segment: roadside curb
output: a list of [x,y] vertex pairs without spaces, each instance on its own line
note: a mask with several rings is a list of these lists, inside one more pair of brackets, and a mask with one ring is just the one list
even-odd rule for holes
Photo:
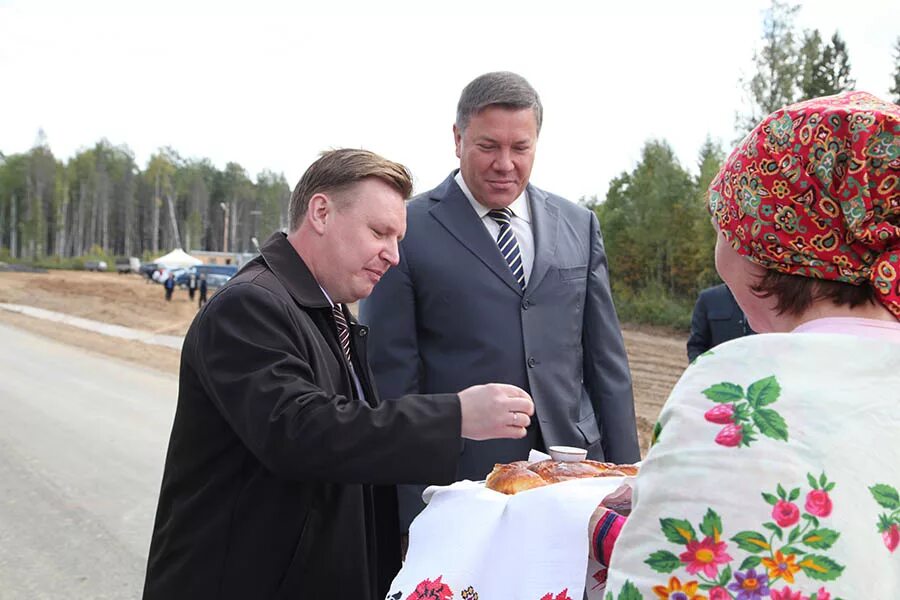
[[24,305],[0,303],[0,309],[40,319],[56,322],[109,336],[177,350],[181,350],[184,338],[180,336],[155,334],[144,331],[82,318],[38,308]]

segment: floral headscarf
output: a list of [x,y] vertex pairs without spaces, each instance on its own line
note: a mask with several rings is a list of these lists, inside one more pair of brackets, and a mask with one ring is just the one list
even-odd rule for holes
[[900,319],[900,107],[863,92],[849,92],[790,105],[771,114],[746,137],[727,160],[709,188],[709,209],[723,234],[737,252],[763,267],[786,273],[859,285],[868,282],[874,287],[878,300]]

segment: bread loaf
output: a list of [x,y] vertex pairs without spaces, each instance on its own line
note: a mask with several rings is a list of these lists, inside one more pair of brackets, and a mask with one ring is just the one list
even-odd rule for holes
[[496,464],[486,480],[486,488],[509,495],[550,484],[573,479],[594,477],[635,475],[639,469],[633,465],[618,465],[589,460],[574,462],[565,462],[550,460],[545,460],[532,463],[519,461],[508,464]]
[[486,480],[486,488],[509,495],[530,489],[547,485],[546,481],[538,474],[528,469],[528,461],[520,461],[507,464],[496,464]]

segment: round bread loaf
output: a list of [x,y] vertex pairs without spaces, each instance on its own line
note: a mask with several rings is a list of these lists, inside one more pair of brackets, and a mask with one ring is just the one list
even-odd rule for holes
[[513,494],[530,489],[572,479],[595,477],[635,475],[639,469],[633,465],[618,465],[589,460],[574,462],[563,462],[551,460],[544,460],[529,464],[527,461],[518,461],[508,464],[496,464],[486,480],[486,488],[506,494]]
[[597,477],[601,472],[595,467],[582,461],[576,462],[562,462],[551,460],[543,460],[529,465],[528,469],[536,473],[545,481],[549,483],[555,483],[572,479],[591,477]]
[[548,484],[539,475],[529,470],[527,461],[519,461],[508,464],[496,464],[486,480],[486,488],[509,495],[530,489],[543,486]]
[[601,462],[587,459],[581,462],[583,462],[590,465],[600,471],[599,476],[636,476],[639,470],[637,466],[633,465],[622,465],[606,462]]

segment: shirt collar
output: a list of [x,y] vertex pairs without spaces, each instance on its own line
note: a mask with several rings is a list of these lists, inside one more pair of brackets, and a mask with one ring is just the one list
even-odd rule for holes
[[319,286],[320,290],[321,290],[325,297],[327,299],[333,309],[336,306],[332,299],[331,300],[330,296],[324,288],[320,285]]
[[[454,177],[455,180],[477,214],[481,219],[485,218],[491,209],[483,205],[476,200],[464,180],[461,171],[457,171]],[[524,190],[508,207],[513,213],[517,217],[530,224],[530,214],[527,199],[527,192]]]

